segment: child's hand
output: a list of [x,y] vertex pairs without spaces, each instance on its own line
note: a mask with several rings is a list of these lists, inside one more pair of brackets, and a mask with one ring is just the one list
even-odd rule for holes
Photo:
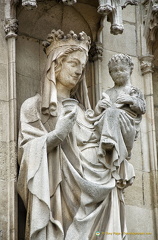
[[95,108],[95,111],[96,115],[99,115],[103,110],[109,108],[107,107],[111,107],[111,103],[106,99],[104,98],[100,100],[99,100]]
[[109,101],[105,98],[101,99],[103,100],[99,100],[98,104],[100,108],[107,109],[105,108],[111,107],[111,102]]
[[134,103],[133,99],[130,95],[126,94],[123,94],[119,95],[119,96],[116,101],[116,103],[120,104],[124,103],[122,104],[130,104],[130,105]]

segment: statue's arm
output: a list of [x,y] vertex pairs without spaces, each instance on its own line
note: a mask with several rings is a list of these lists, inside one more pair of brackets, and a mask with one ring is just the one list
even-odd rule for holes
[[129,105],[131,109],[132,110],[136,113],[140,115],[144,114],[146,110],[146,106],[145,101],[143,97],[143,95],[137,88],[136,91],[135,95],[132,96],[128,94],[123,94],[119,95],[119,96],[116,101],[116,103],[126,104],[130,104]]
[[58,137],[55,130],[53,131],[51,131],[51,132],[47,134],[47,141],[46,139],[47,145],[47,151],[48,153],[52,151],[51,150],[58,146],[59,145],[60,145],[63,140],[59,138],[59,135]]
[[75,122],[77,113],[77,109],[76,107],[71,111],[67,113],[63,108],[63,110],[60,115],[57,122],[54,130],[48,133],[42,123],[40,117],[40,97],[41,96],[38,95],[26,100],[23,104],[21,108],[20,129],[20,133],[19,135],[21,136],[20,141],[20,147],[24,146],[24,144],[40,137],[46,137],[47,149],[48,153],[62,142],[67,136],[72,129]]
[[95,115],[100,115],[103,111],[104,110],[108,108],[109,107],[111,107],[111,101],[109,96],[107,96],[109,95],[103,92],[102,95],[102,99],[100,99],[96,105],[95,110],[94,108]]
[[53,148],[54,148],[60,144],[61,144],[71,131],[76,120],[77,112],[77,110],[76,105],[73,110],[67,113],[65,110],[62,111],[60,116],[57,122],[54,130],[48,133],[47,138],[47,149],[49,153]]
[[130,106],[131,109],[138,114],[142,115],[143,114],[146,112],[146,104],[144,99],[139,97],[131,97],[133,98],[133,102]]

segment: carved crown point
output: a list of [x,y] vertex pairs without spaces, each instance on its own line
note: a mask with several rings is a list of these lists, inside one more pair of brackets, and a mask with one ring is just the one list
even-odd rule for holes
[[50,52],[59,47],[65,46],[76,45],[74,46],[79,46],[86,50],[88,53],[88,51],[90,48],[91,40],[89,36],[84,32],[83,31],[78,34],[78,35],[71,30],[68,34],[65,35],[63,31],[59,29],[57,31],[53,29],[50,34],[48,34],[47,40],[43,42],[44,50],[44,51],[48,56]]

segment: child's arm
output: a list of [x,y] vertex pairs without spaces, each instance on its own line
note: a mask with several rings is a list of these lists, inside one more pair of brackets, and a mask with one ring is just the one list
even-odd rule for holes
[[146,112],[146,107],[145,100],[143,98],[137,97],[131,97],[133,98],[133,102],[130,106],[131,109],[138,114],[142,115],[143,114]]
[[95,114],[96,115],[97,115],[101,114],[104,109],[106,109],[111,106],[111,102],[109,97],[106,93],[102,93],[102,99],[98,101],[98,102],[94,110]]
[[130,94],[133,99],[133,103],[130,106],[131,109],[138,114],[142,115],[143,114],[146,112],[146,105],[143,95],[139,89],[135,87],[132,87]]
[[145,101],[143,97],[143,95],[137,88],[133,88],[132,91],[130,95],[128,94],[123,94],[118,97],[116,101],[116,103],[121,103],[128,104],[130,106],[131,110],[132,110],[136,113],[141,115],[145,113],[146,109],[146,106]]

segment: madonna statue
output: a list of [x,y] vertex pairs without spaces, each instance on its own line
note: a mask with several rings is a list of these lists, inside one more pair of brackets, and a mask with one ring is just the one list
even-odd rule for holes
[[[90,39],[83,31],[77,35],[72,31],[66,35],[60,30],[57,31],[53,30],[48,36],[47,40],[44,44],[44,48],[47,55],[47,62],[45,75],[43,82],[42,93],[28,99],[24,102],[21,108],[19,140],[19,161],[20,169],[18,183],[18,191],[23,201],[27,211],[25,238],[27,240],[94,240],[98,238],[106,240],[123,240],[127,239],[124,207],[123,190],[127,186],[132,184],[134,177],[134,169],[127,159],[122,159],[120,165],[114,166],[114,163],[107,165],[105,159],[108,154],[101,157],[98,153],[100,137],[93,123],[91,123],[86,119],[85,114],[86,110],[90,108],[85,76],[85,67],[88,57],[88,51],[90,47]],[[133,131],[133,125],[127,127],[124,121],[120,117],[121,126],[127,133]]]

